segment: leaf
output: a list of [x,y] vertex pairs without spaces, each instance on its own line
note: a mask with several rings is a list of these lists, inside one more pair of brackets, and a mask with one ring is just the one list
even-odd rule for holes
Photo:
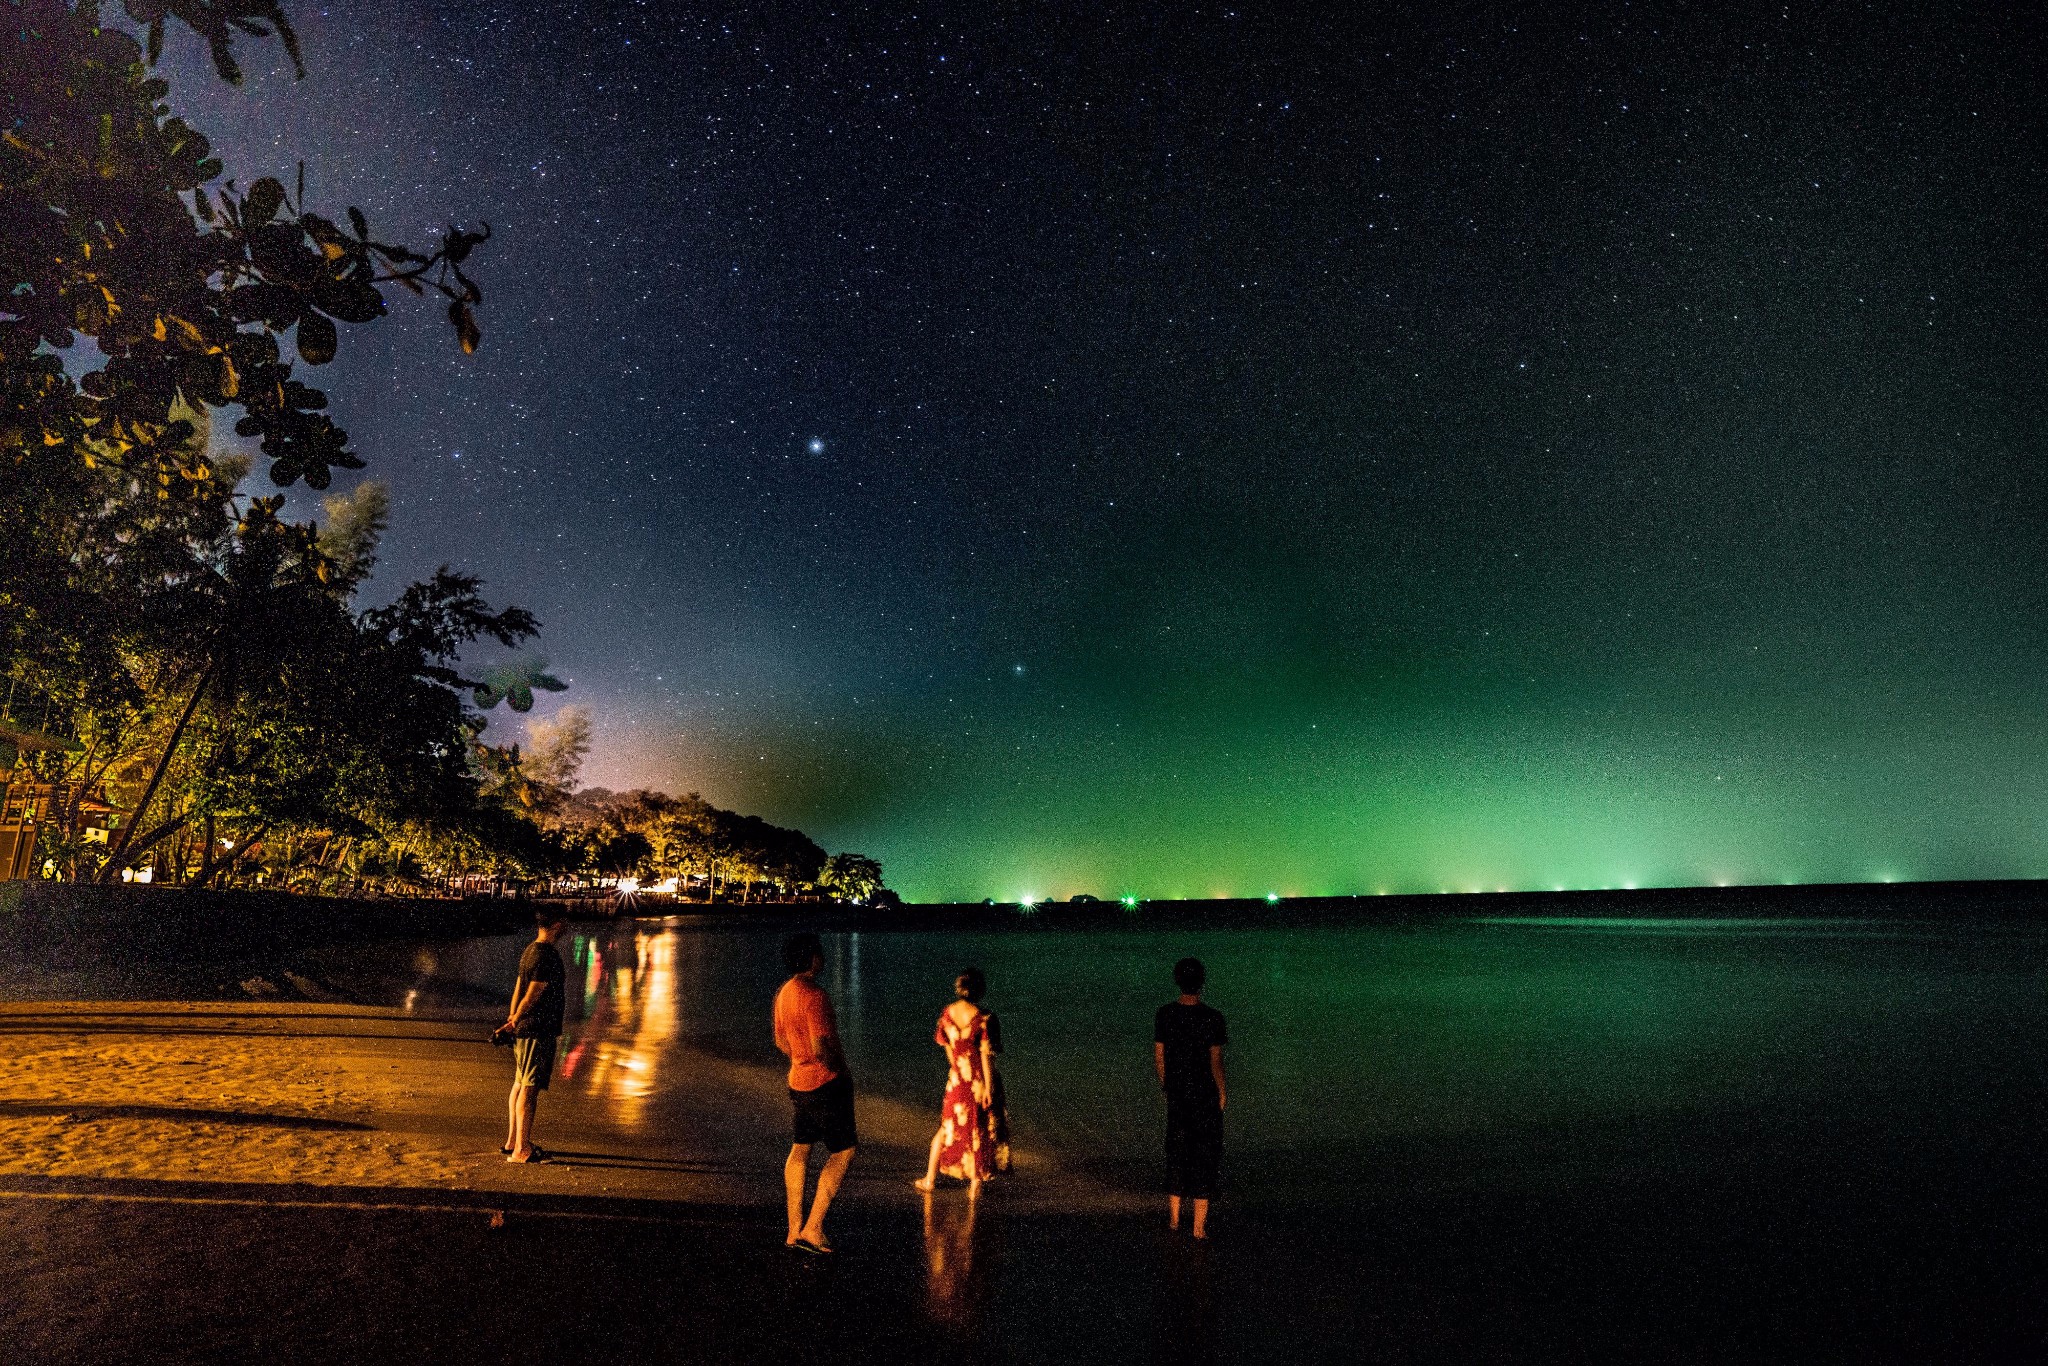
[[545,672],[545,660],[520,660],[486,670],[482,681],[476,688],[474,696],[479,707],[489,709],[502,699],[514,712],[523,713],[530,711],[534,703],[534,690],[565,691],[568,685]]
[[150,23],[147,38],[147,61],[153,66],[159,61],[162,50],[164,34],[164,21],[159,17]]
[[304,79],[306,72],[300,46],[296,33],[281,9],[273,8],[270,18],[276,27],[281,42],[294,65],[296,79]]
[[253,229],[267,224],[274,218],[284,199],[284,189],[281,183],[272,177],[263,177],[251,186],[243,204],[244,228]]
[[366,240],[368,235],[366,219],[362,212],[359,208],[352,206],[348,209],[349,218],[358,240]]
[[480,329],[468,304],[460,299],[450,304],[449,316],[455,327],[461,347],[465,354],[473,354],[480,343]]
[[381,293],[366,284],[345,284],[337,282],[316,291],[315,300],[321,310],[341,321],[352,323],[367,323],[383,316],[386,310]]
[[207,34],[208,45],[217,73],[230,85],[239,86],[242,81],[242,73],[233,56],[230,41],[224,29]]
[[301,318],[297,328],[296,345],[299,357],[309,365],[324,365],[334,358],[339,343],[335,324],[322,313],[310,311]]

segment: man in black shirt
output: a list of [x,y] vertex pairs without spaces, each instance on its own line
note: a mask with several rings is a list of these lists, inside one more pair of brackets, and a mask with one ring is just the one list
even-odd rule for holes
[[1203,963],[1191,956],[1177,962],[1172,973],[1181,993],[1176,1001],[1160,1007],[1155,1016],[1155,1065],[1167,1105],[1166,1157],[1170,1228],[1179,1229],[1183,1198],[1193,1200],[1191,1235],[1205,1240],[1209,1207],[1218,1187],[1226,1092],[1222,1050],[1227,1041],[1224,1015],[1200,1001],[1206,975]]
[[523,953],[504,1031],[514,1036],[515,1073],[508,1102],[508,1137],[503,1149],[508,1161],[518,1163],[547,1162],[551,1158],[531,1140],[539,1092],[548,1088],[565,1014],[565,966],[555,943],[565,921],[559,909],[545,908],[538,913],[536,938]]

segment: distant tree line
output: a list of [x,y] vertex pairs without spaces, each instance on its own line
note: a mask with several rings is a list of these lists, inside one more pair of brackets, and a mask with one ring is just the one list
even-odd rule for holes
[[[870,902],[884,891],[879,863],[860,854],[829,855],[804,833],[714,806],[694,792],[678,796],[643,789],[619,793],[593,786],[566,798],[549,820],[567,845],[586,851],[580,865],[586,877],[635,879],[641,890],[656,890],[689,899],[752,901],[767,894],[782,897],[821,894],[855,902]],[[541,749],[551,748],[546,732],[542,732]]]
[[767,897],[823,896],[863,903],[889,899],[879,862],[854,852],[829,855],[804,833],[715,806],[693,791],[679,796],[643,789],[617,792],[601,787],[576,787],[591,740],[591,719],[583,707],[572,705],[528,722],[524,745],[482,747],[479,752],[486,800],[498,803],[538,830],[552,860],[543,881],[554,890],[631,888],[691,900],[755,901]]

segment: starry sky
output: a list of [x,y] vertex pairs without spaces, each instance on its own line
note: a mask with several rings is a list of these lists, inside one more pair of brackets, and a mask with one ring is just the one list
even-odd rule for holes
[[543,652],[598,726],[588,782],[688,790],[878,856],[907,897],[1265,894],[2048,875],[2048,629],[2044,629],[2043,21],[2003,4],[1547,4],[727,6],[369,0],[296,14],[311,74],[297,83],[258,48],[242,91],[214,82],[189,37],[167,53],[175,97],[246,179],[305,163],[315,204],[361,204],[379,231],[419,241],[451,217],[489,220],[482,351],[464,359],[432,308],[353,331],[320,379],[396,509],[376,593],[452,560],[544,619]]

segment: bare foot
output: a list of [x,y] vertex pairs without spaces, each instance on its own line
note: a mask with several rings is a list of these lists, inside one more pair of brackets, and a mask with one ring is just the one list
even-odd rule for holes
[[832,1247],[822,1232],[811,1232],[807,1231],[799,1236],[799,1243],[807,1244],[812,1248],[822,1252],[832,1252]]
[[922,1177],[913,1180],[911,1184],[918,1190],[929,1193],[935,1190],[936,1183],[934,1179],[929,1177]]

